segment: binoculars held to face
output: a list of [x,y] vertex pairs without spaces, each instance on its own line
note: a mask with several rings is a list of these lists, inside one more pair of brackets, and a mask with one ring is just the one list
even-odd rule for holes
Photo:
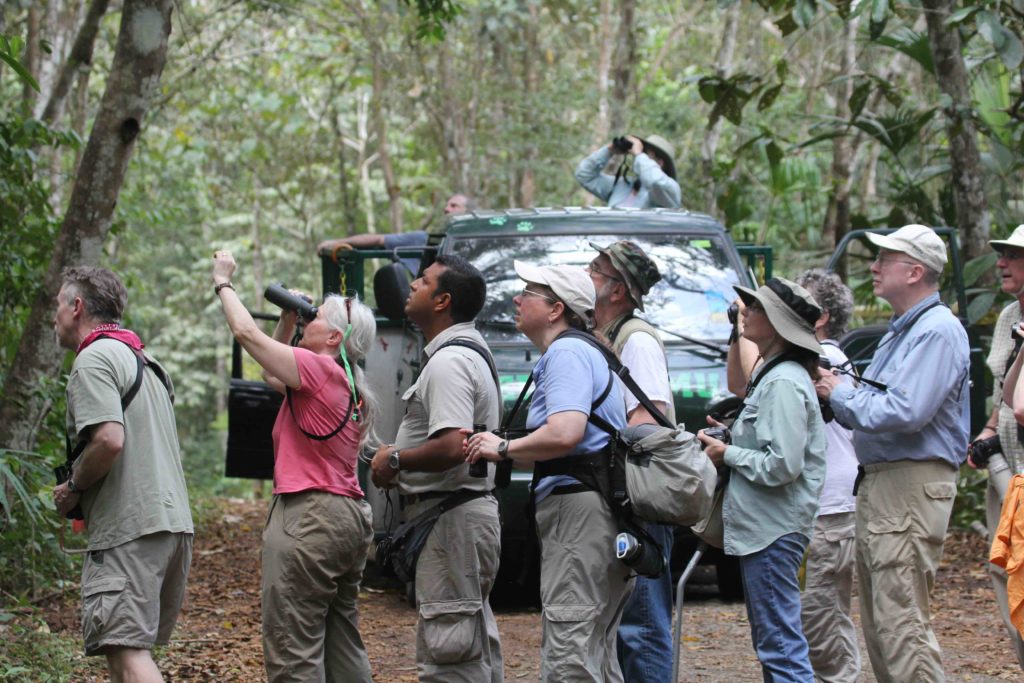
[[264,298],[284,310],[295,311],[302,320],[308,323],[315,319],[319,308],[312,304],[312,300],[307,297],[302,297],[292,294],[283,283],[276,283],[268,286],[265,290]]

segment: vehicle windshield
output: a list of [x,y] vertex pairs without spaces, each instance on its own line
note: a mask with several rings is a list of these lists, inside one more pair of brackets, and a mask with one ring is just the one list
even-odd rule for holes
[[[514,327],[514,306],[512,299],[525,285],[514,272],[513,259],[539,265],[572,264],[586,267],[598,254],[588,243],[604,245],[626,238],[636,243],[656,262],[662,278],[644,298],[645,310],[638,315],[662,330],[706,341],[727,339],[730,329],[726,310],[736,295],[732,285],[740,283],[738,274],[730,263],[721,241],[717,238],[671,234],[639,234],[631,232],[627,235],[520,235],[482,238],[462,237],[452,241],[451,248],[453,252],[466,258],[481,270],[487,283],[487,300],[477,320],[488,341],[524,339]],[[664,342],[677,341],[676,337],[662,333]]]

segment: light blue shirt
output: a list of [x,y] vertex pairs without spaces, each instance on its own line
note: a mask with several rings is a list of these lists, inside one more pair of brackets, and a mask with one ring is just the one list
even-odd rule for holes
[[[732,427],[732,444],[725,449],[724,461],[732,471],[723,502],[724,548],[728,555],[744,556],[762,550],[783,535],[797,532],[810,539],[825,475],[825,429],[813,383],[805,368],[796,362],[786,361],[771,368],[745,400],[743,408]],[[763,372],[764,365],[754,373]]]
[[[599,351],[580,339],[562,338],[552,343],[538,361],[532,371],[536,387],[531,401],[526,424],[527,429],[537,429],[545,424],[549,416],[561,412],[574,411],[590,415],[592,404],[604,390],[610,378],[608,363]],[[617,382],[613,382],[611,390],[596,410],[596,414],[621,431],[626,425],[624,399]],[[606,432],[588,421],[582,439],[568,455],[592,454],[606,447],[610,438]],[[540,502],[557,486],[578,483],[574,478],[559,475],[543,478],[536,488],[536,502]]]
[[678,182],[666,174],[655,160],[645,154],[634,156],[632,164],[633,170],[640,182],[640,189],[634,195],[631,182],[622,177],[616,182],[615,177],[602,172],[613,154],[606,145],[582,160],[576,169],[575,177],[582,186],[594,195],[607,203],[608,207],[663,208],[681,208],[681,191]]
[[924,313],[908,328],[916,314],[939,299],[937,293],[925,298],[900,316],[894,316],[863,377],[884,383],[889,389],[885,392],[862,383],[856,388],[841,384],[831,393],[831,403],[837,419],[854,430],[854,446],[859,462],[864,465],[883,462],[942,459],[958,469],[965,459],[970,427],[969,394],[970,349],[967,335],[960,321],[944,306],[937,306]]

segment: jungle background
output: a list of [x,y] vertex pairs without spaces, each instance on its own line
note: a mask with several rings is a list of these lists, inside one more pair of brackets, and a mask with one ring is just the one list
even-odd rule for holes
[[[199,525],[220,513],[224,496],[255,496],[251,483],[222,478],[230,339],[210,287],[210,256],[216,247],[237,253],[239,294],[258,311],[264,286],[277,280],[315,292],[320,288],[318,241],[347,234],[412,230],[440,225],[442,202],[453,191],[468,192],[485,208],[592,204],[572,178],[577,161],[615,135],[659,133],[674,144],[684,207],[712,214],[740,241],[772,245],[780,275],[821,263],[849,229],[918,223],[957,226],[966,258],[971,323],[990,324],[1007,299],[997,293],[988,238],[1004,236],[1024,220],[1024,0],[819,2],[815,0],[704,1],[574,0],[0,0],[0,428],[0,625],[16,621],[42,601],[77,584],[77,562],[61,552],[50,500],[52,466],[63,459],[63,382],[71,359],[57,348],[50,326],[59,270],[78,263],[106,265],[122,275],[131,293],[126,320],[176,380],[178,428]],[[954,524],[963,528],[981,517],[983,475],[965,471]],[[884,313],[863,281],[853,281],[862,318]],[[21,664],[0,647],[0,679]],[[42,639],[35,658],[70,644]]]

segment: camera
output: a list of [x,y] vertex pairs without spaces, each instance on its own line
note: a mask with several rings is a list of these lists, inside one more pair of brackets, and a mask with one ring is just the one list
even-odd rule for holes
[[641,542],[632,533],[623,532],[616,535],[615,546],[616,557],[639,575],[649,577],[656,577],[663,572],[665,561],[661,553],[653,544]]
[[624,136],[621,136],[613,138],[612,142],[613,150],[621,154],[628,154],[633,147],[633,143]]
[[739,307],[738,303],[734,302],[729,305],[727,311],[727,315],[729,323],[735,328],[738,324],[739,314]]
[[316,318],[318,309],[309,298],[293,295],[283,283],[276,283],[268,286],[265,290],[264,298],[284,310],[296,311],[299,317],[306,322],[311,322]]
[[989,438],[976,440],[968,445],[968,455],[977,468],[987,468],[991,455],[1003,453],[999,436],[996,435]]
[[720,426],[713,426],[705,429],[704,432],[705,436],[718,440],[726,444],[731,444],[731,432],[728,427]]

